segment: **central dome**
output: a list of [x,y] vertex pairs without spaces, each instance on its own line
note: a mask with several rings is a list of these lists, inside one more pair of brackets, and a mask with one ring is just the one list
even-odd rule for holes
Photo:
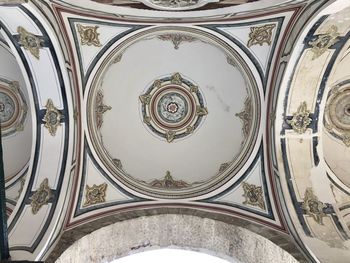
[[221,39],[201,30],[176,27],[161,27],[144,31],[126,40],[114,48],[104,60],[88,91],[87,108],[89,136],[91,143],[108,174],[135,191],[150,196],[165,198],[188,198],[205,194],[218,188],[236,175],[245,164],[255,146],[260,118],[260,102],[257,88],[249,69],[238,53]]

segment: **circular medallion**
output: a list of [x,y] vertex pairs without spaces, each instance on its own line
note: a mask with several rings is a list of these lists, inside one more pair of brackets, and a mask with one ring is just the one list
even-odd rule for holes
[[7,136],[21,130],[26,117],[27,111],[27,106],[23,95],[18,86],[18,82],[1,79],[0,90],[0,116],[1,128],[2,136]]
[[157,109],[156,111],[157,115],[158,118],[158,115],[161,119],[167,123],[177,123],[182,120],[186,117],[188,111],[188,107],[186,99],[179,93],[177,92],[173,92],[162,95],[156,105]]
[[5,93],[0,91],[0,119],[1,123],[4,123],[9,121],[14,115],[16,110],[16,106],[14,101],[9,95]]
[[179,73],[176,73],[153,81],[144,94],[139,97],[141,110],[143,121],[150,132],[160,138],[165,140],[170,143],[176,140],[190,135],[195,131],[208,113],[207,107],[205,106],[203,96],[199,90],[198,86]]
[[327,111],[326,118],[331,125],[339,132],[350,132],[350,87],[346,86],[337,89],[337,91],[332,94],[328,99]]
[[260,93],[250,69],[241,56],[229,45],[217,37],[197,29],[181,27],[160,27],[145,30],[112,47],[97,71],[86,90],[87,140],[93,150],[94,158],[98,160],[105,172],[126,188],[142,195],[160,198],[180,199],[197,197],[212,192],[228,183],[238,179],[237,173],[242,174],[254,159],[249,154],[258,151],[259,144],[255,142],[259,134],[260,116]]

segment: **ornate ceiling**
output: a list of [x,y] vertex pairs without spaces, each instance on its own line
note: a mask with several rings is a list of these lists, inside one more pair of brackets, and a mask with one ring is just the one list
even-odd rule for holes
[[165,213],[174,209],[236,224],[242,224],[277,243],[273,236],[280,236],[287,240],[285,249],[302,262],[346,262],[350,255],[350,178],[350,104],[349,67],[350,5],[347,0],[326,1],[278,0],[244,1],[191,0],[89,1],[58,0],[7,1],[2,0],[0,6],[0,114],[4,155],[10,252],[13,259],[54,260],[83,233],[90,232],[100,227],[96,222],[105,224],[150,213]]

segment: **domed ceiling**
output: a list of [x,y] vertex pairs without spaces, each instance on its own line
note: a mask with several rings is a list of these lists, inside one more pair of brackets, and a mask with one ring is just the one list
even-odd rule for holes
[[345,262],[349,256],[350,196],[349,162],[350,130],[349,37],[349,3],[345,0],[329,1],[263,0],[259,1],[203,0],[154,1],[150,0],[128,1],[39,0],[26,3],[19,1],[0,1],[0,117],[2,124],[10,253],[13,259],[46,260],[51,263],[72,243],[83,234],[119,220],[157,213],[189,213],[241,225],[279,244],[301,262]]
[[[145,31],[113,49],[102,63],[91,84],[87,99],[89,136],[99,157],[108,171],[131,188],[135,187],[145,194],[171,198],[180,198],[196,196],[218,188],[239,172],[244,165],[254,147],[258,133],[260,105],[259,92],[250,70],[239,55],[218,38],[199,30],[180,27],[167,28],[163,27]],[[179,42],[173,42],[178,38]]]

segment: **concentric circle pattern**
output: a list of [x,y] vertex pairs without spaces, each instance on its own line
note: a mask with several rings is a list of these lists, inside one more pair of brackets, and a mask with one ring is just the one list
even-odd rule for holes
[[340,133],[346,133],[350,132],[350,86],[346,85],[342,87],[337,87],[333,89],[335,89],[328,99],[327,103],[328,107],[326,113],[326,121],[336,130]]
[[12,119],[15,114],[16,108],[16,104],[17,104],[9,95],[5,93],[0,91],[0,119],[1,123],[7,122],[11,119]]
[[140,96],[140,102],[143,122],[152,133],[162,139],[164,139],[169,143],[181,138],[191,135],[198,127],[208,113],[208,111],[204,103],[203,97],[197,85],[188,80],[179,73],[174,73],[173,75],[164,77],[160,79],[155,80],[143,95]]
[[23,129],[23,125],[25,121],[27,113],[27,105],[23,95],[16,81],[9,81],[5,79],[0,78],[0,116],[1,128],[2,136],[7,136],[12,134]]

